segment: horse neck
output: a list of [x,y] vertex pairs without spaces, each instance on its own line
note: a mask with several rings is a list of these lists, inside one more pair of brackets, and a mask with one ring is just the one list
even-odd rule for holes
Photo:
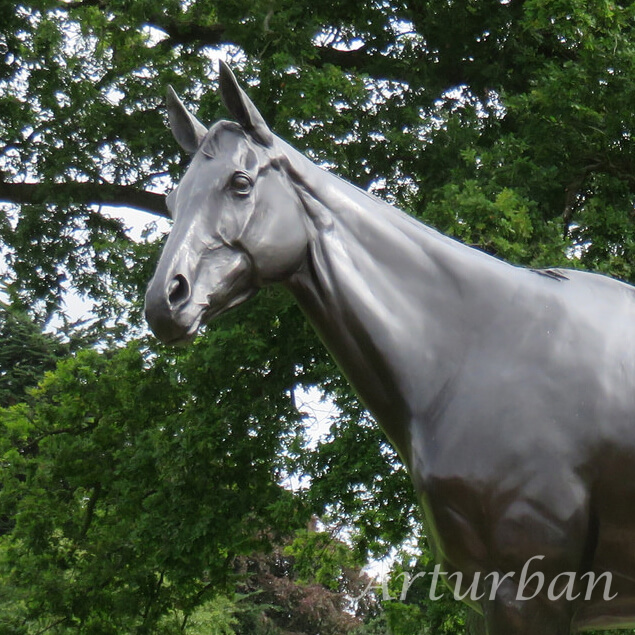
[[491,282],[491,271],[506,265],[442,235],[365,192],[320,169],[294,150],[289,163],[290,172],[311,222],[310,248],[305,267],[289,280],[288,286],[338,364],[363,401],[381,425],[407,464],[412,441],[412,423],[421,421],[457,373],[468,345],[472,325],[468,324],[470,303],[478,303],[481,316],[484,299],[481,294],[483,286],[472,283],[485,277]]

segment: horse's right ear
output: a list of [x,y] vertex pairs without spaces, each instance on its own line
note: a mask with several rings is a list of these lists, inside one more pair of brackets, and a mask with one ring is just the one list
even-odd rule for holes
[[197,150],[204,137],[208,132],[207,128],[188,111],[171,86],[168,86],[167,97],[167,107],[170,127],[176,140],[185,151],[190,154],[194,154]]

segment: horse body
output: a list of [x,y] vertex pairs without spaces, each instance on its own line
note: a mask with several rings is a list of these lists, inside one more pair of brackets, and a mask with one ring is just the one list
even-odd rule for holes
[[[413,479],[442,570],[469,578],[479,574],[479,600],[470,602],[485,614],[490,635],[565,634],[574,629],[635,625],[635,556],[628,553],[635,540],[635,511],[625,504],[635,497],[635,288],[602,276],[578,272],[539,272],[515,267],[449,239],[363,191],[318,168],[289,145],[272,135],[227,68],[221,70],[224,99],[241,125],[220,122],[208,132],[172,97],[171,123],[178,140],[197,154],[172,199],[175,224],[146,297],[147,316],[157,335],[167,341],[188,340],[201,322],[245,300],[264,284],[280,281],[290,289],[336,361],[399,452]],[[589,599],[549,599],[547,585],[563,572],[612,574],[618,598],[606,602],[599,584]],[[518,573],[533,558],[532,570],[544,574],[545,588],[532,599],[518,600]],[[484,576],[494,572],[508,575],[494,590]]]
[[[550,560],[545,572],[553,578],[561,572],[608,571],[623,578],[623,555],[633,543],[635,524],[616,545],[611,513],[635,494],[635,390],[634,325],[635,321],[635,289],[609,278],[581,272],[539,272],[511,266],[447,238],[331,176],[320,178],[331,181],[327,196],[303,202],[304,206],[330,211],[328,230],[317,232],[309,248],[309,264],[286,282],[345,374],[393,442],[407,466],[423,505],[439,558],[449,572],[520,571],[527,560],[539,554]],[[588,600],[578,624],[601,620],[602,597],[596,606]],[[294,156],[294,164],[310,182],[313,165]],[[571,621],[572,603],[563,608],[563,620]],[[612,464],[620,454],[619,478]],[[619,600],[631,604],[624,587]]]

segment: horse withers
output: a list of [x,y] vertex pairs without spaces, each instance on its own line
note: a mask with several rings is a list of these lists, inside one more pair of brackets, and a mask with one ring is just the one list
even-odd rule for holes
[[460,578],[475,585],[466,600],[484,615],[489,635],[562,635],[592,628],[635,627],[635,288],[604,276],[574,271],[539,271],[515,267],[444,236],[362,190],[321,169],[272,133],[227,66],[221,63],[220,94],[236,122],[220,121],[208,129],[189,113],[171,89],[168,96],[169,123],[178,142],[193,158],[185,176],[166,200],[174,223],[146,296],[146,318],[157,337],[169,344],[192,340],[201,324],[246,300],[267,284],[279,282],[290,290],[357,393],[389,437],[410,472],[426,518],[435,553],[450,587]]

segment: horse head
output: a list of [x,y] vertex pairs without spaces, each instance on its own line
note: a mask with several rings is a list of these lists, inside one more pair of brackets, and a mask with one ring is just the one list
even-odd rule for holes
[[229,68],[221,62],[220,89],[223,101],[236,122],[220,121],[208,129],[188,111],[172,89],[168,90],[167,106],[171,129],[177,141],[193,158],[182,180],[165,200],[174,223],[147,291],[145,302],[146,318],[156,336],[166,343],[184,342],[193,338],[201,324],[246,300],[265,284],[284,280],[301,266],[307,249],[308,233],[301,201],[283,165],[277,139],[269,129],[263,118],[238,84]]

